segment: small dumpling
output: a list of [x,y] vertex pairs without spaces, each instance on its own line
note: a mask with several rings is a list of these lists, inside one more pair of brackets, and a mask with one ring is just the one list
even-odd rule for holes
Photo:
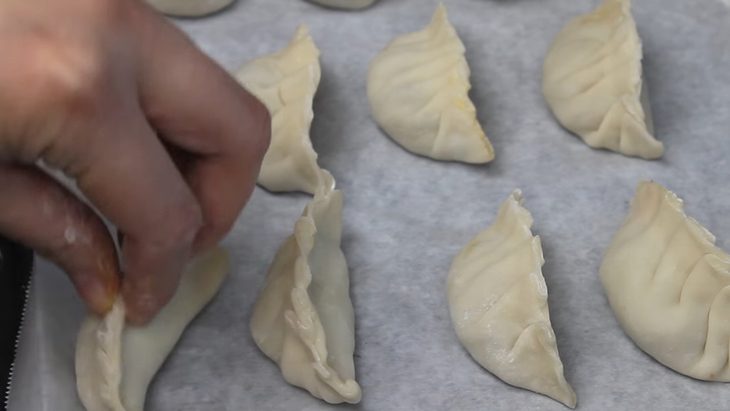
[[103,318],[90,314],[82,324],[77,341],[75,362],[78,395],[86,411],[143,411],[147,389],[152,379],[176,344],[186,327],[218,291],[228,270],[228,256],[222,249],[216,249],[192,262],[183,275],[176,293],[172,299],[148,325],[141,327],[125,325],[125,309],[121,299],[116,302],[110,312]]
[[341,9],[346,9],[353,10],[366,8],[372,5],[377,0],[308,0],[314,3],[327,7]]
[[423,30],[397,37],[372,60],[369,70],[367,90],[373,117],[382,129],[399,144],[411,152],[439,160],[473,163],[486,163],[494,159],[494,150],[477,119],[475,107],[468,95],[471,86],[469,81],[470,71],[464,54],[466,49],[448,19],[444,5],[439,5],[429,25]]
[[317,155],[312,146],[309,133],[314,114],[312,106],[314,97],[320,81],[321,71],[319,60],[319,52],[306,26],[300,26],[288,46],[279,52],[253,60],[238,71],[236,77],[241,84],[267,107],[272,119],[272,127],[271,142],[263,160],[257,183],[272,192],[301,191],[313,194],[317,187],[320,171],[317,161]]
[[684,213],[682,202],[676,195],[655,182],[644,182],[639,185],[628,216],[613,239],[600,268],[600,276],[611,307],[625,332],[639,347],[658,361],[677,372],[702,380],[730,382],[730,255],[716,247],[714,236],[697,222]]
[[576,404],[576,395],[566,380],[550,320],[547,297],[547,288],[540,268],[544,263],[540,239],[531,233],[532,217],[522,205],[522,193],[518,189],[502,204],[495,222],[486,230],[477,235],[454,260],[448,278],[448,296],[451,318],[459,340],[478,363],[507,383],[548,396],[573,409]]
[[146,2],[162,13],[172,16],[183,17],[199,17],[211,14],[220,11],[234,3],[236,0],[146,0]]
[[630,10],[631,0],[604,0],[603,4],[591,13],[575,18],[557,35],[545,59],[543,75],[543,91],[545,99],[557,119],[565,128],[579,136],[591,147],[608,149],[629,156],[634,156],[646,159],[656,159],[662,156],[664,149],[662,143],[655,139],[646,83],[642,80],[642,45]]
[[286,240],[277,253],[267,274],[266,283],[255,304],[250,326],[255,343],[270,358],[278,364],[285,380],[291,384],[306,389],[313,395],[330,403],[358,403],[361,398],[361,389],[356,381],[353,356],[355,344],[354,333],[354,313],[349,294],[349,275],[346,261],[340,247],[342,220],[342,193],[334,188],[334,181],[329,173],[323,171],[321,183],[314,196],[295,225],[294,233]]

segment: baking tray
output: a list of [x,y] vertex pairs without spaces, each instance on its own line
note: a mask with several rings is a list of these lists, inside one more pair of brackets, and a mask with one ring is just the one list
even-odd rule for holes
[[[667,146],[663,159],[651,162],[591,149],[555,123],[541,95],[541,64],[553,37],[571,17],[592,9],[598,1],[552,0],[450,0],[443,2],[466,46],[479,118],[496,149],[496,160],[485,167],[439,162],[409,154],[384,135],[372,121],[366,95],[367,64],[394,36],[426,26],[438,2],[429,0],[382,0],[370,9],[356,13],[327,10],[300,0],[242,0],[225,12],[205,19],[176,21],[206,52],[231,71],[253,57],[283,48],[299,24],[307,23],[322,52],[322,80],[316,100],[312,139],[322,165],[333,173],[345,197],[343,248],[349,263],[356,317],[356,370],[365,396],[357,406],[330,406],[285,383],[277,367],[256,348],[247,328],[252,306],[277,247],[289,235],[308,198],[304,195],[274,195],[258,188],[225,243],[232,253],[232,271],[218,296],[191,325],[153,383],[148,396],[148,410],[250,411],[353,409],[379,411],[418,410],[565,410],[563,406],[545,397],[507,385],[474,363],[452,332],[444,285],[452,258],[474,235],[492,222],[500,203],[516,188],[521,188],[535,220],[533,231],[542,238],[551,317],[568,380],[577,392],[579,410],[730,410],[730,385],[697,381],[667,369],[639,350],[619,328],[597,277],[602,254],[624,217],[638,181],[655,179],[684,197],[688,212],[717,235],[719,246],[730,249],[730,161],[730,7],[721,0],[634,0],[634,13],[644,45],[644,74],[650,90],[657,137]],[[54,267],[41,260],[37,268],[10,411],[80,411],[74,388],[73,365],[74,340],[83,311],[65,277]]]

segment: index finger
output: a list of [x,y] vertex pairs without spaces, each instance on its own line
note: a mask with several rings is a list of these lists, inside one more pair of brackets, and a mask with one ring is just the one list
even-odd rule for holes
[[121,269],[123,273],[122,292],[127,308],[127,318],[134,323],[141,324],[149,320],[174,294],[184,265],[190,257],[192,243],[201,225],[201,213],[199,204],[155,134],[133,103],[115,101],[115,115],[91,120],[83,133],[94,138],[79,137],[54,148],[65,153],[80,189],[91,201],[126,237],[122,248]]
[[255,184],[263,157],[269,145],[271,122],[268,111],[258,100],[244,89],[224,70],[203,53],[177,29],[157,15],[148,15],[144,20],[149,27],[160,28],[160,33],[144,45],[139,93],[148,119],[164,140],[197,156],[181,170],[201,206],[204,225],[196,239],[196,248],[204,248],[215,243],[228,231],[250,196]]

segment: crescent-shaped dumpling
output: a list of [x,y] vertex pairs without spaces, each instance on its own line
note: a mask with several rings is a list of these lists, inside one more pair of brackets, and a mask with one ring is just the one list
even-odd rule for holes
[[454,260],[448,278],[448,296],[451,318],[459,340],[478,363],[504,381],[512,385],[546,395],[572,408],[576,406],[576,395],[565,379],[548,308],[547,289],[541,269],[544,262],[540,239],[531,233],[532,217],[522,205],[521,191],[517,190],[502,204],[495,222],[486,230],[477,235]]
[[361,389],[356,381],[353,356],[355,344],[354,333],[354,313],[349,294],[349,275],[346,261],[340,246],[342,223],[342,193],[334,188],[334,181],[329,173],[323,171],[319,188],[295,225],[294,233],[286,240],[277,253],[267,274],[266,283],[255,304],[250,326],[254,341],[263,353],[278,364],[285,380],[291,384],[306,389],[313,395],[330,403],[358,403],[361,398]]
[[186,327],[218,291],[228,270],[228,258],[226,252],[218,248],[192,262],[183,275],[175,295],[150,323],[142,327],[125,325],[125,310],[121,298],[116,302],[110,312],[103,318],[90,314],[82,324],[77,341],[75,363],[78,396],[87,411],[143,411],[147,389],[152,379],[176,344]]
[[716,246],[714,236],[696,221],[685,214],[681,200],[673,193],[655,182],[644,182],[639,185],[628,216],[614,237],[600,268],[600,276],[611,307],[625,332],[639,347],[658,361],[675,371],[697,379],[730,382],[730,256]]
[[253,60],[238,71],[236,77],[240,83],[266,106],[270,113],[272,120],[270,145],[264,157],[257,183],[273,192],[301,191],[313,194],[317,187],[320,171],[317,161],[317,155],[312,146],[309,133],[314,114],[312,106],[314,97],[320,81],[321,71],[319,60],[319,52],[306,26],[300,26],[288,46],[281,51]]
[[237,0],[145,0],[159,12],[172,16],[181,17],[200,17],[220,11],[227,7]]
[[578,17],[568,23],[556,37],[545,59],[543,74],[543,94],[549,106],[557,119],[565,128],[578,135],[591,147],[608,149],[625,155],[653,159],[661,157],[664,151],[662,143],[653,137],[653,126],[646,85],[642,78],[642,45],[630,10],[631,0],[604,0],[603,4],[589,14]]
[[485,163],[494,159],[494,150],[477,119],[475,107],[468,95],[470,70],[465,57],[465,48],[454,28],[448,20],[446,10],[443,5],[439,5],[429,25],[423,30],[397,37],[372,60],[369,71],[367,90],[372,113],[379,126],[398,143],[411,152],[439,160],[473,163]]

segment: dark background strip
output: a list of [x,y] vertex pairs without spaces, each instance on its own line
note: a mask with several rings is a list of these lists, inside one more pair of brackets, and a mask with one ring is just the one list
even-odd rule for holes
[[7,409],[6,398],[9,385],[10,369],[14,360],[15,348],[15,343],[20,327],[21,317],[26,300],[26,291],[29,284],[33,262],[33,254],[29,249],[8,240],[0,235],[0,391],[0,403],[2,411]]

